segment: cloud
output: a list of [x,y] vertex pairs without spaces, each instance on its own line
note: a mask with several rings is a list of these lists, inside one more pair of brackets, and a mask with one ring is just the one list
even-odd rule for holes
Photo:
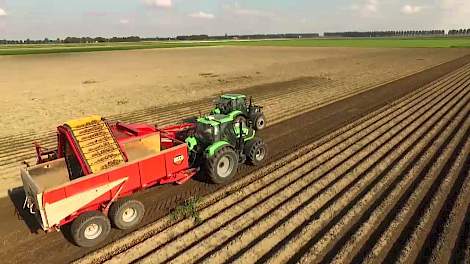
[[157,7],[162,8],[170,8],[174,5],[173,4],[172,0],[144,0],[144,3],[149,6]]
[[4,9],[0,8],[0,18],[2,16],[6,16],[7,14],[7,13]]
[[232,13],[239,16],[244,16],[263,17],[270,17],[274,16],[274,14],[263,10],[253,9],[247,9],[237,8],[232,10]]
[[130,21],[127,19],[121,19],[120,18],[119,23],[124,25],[129,24]]
[[367,0],[360,4],[354,4],[350,6],[350,9],[354,11],[358,11],[361,17],[368,17],[378,12],[379,8],[379,4],[378,0]]
[[470,27],[470,1],[466,0],[439,0],[439,8],[441,9],[441,13],[440,24],[443,26],[459,28],[462,27]]
[[189,16],[194,18],[209,19],[214,19],[215,17],[215,15],[214,14],[206,13],[201,11],[199,12],[190,14]]
[[412,5],[407,4],[402,7],[401,12],[405,14],[410,15],[416,14],[422,11],[423,9],[423,7],[422,6],[418,6]]

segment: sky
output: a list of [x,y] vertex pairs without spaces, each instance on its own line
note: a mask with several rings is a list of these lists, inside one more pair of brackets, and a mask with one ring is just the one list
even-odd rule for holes
[[470,28],[470,0],[330,0],[326,1],[314,0],[0,0],[0,39],[26,39],[63,38],[69,36],[78,36],[103,37],[136,35],[143,37],[162,37],[193,34],[221,35],[228,34],[287,33],[312,32],[316,33],[342,31],[451,29]]

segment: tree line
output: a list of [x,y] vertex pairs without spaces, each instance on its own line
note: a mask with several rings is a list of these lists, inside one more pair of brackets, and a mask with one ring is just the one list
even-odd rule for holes
[[[227,35],[227,34],[219,36],[199,35],[183,35],[175,37],[152,37],[142,38],[138,36],[118,37],[104,38],[106,37],[67,37],[63,39],[58,38],[54,39],[33,40],[29,39],[21,40],[14,40],[0,39],[0,44],[44,44],[65,43],[69,44],[86,43],[126,42],[153,41],[180,40],[190,40],[194,41],[209,40],[234,40],[238,39],[242,40],[259,39],[290,39],[313,38],[317,38],[321,36],[317,33],[287,33],[283,34],[263,34],[241,35]],[[393,31],[367,31],[363,32],[359,31],[341,32],[325,32],[323,37],[404,37],[427,36],[470,36],[470,29],[454,29],[447,32],[444,30],[415,30]]]
[[418,30],[390,31],[366,31],[362,32],[360,31],[338,32],[325,32],[324,35],[326,37],[404,37],[427,36],[447,36],[445,35],[452,36],[458,35],[465,36],[470,35],[470,29],[461,29],[457,30],[449,30],[447,35],[445,30]]

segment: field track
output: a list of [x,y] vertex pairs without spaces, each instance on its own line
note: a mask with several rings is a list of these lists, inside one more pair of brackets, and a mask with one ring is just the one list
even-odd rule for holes
[[386,107],[380,109],[270,164],[261,170],[253,172],[228,187],[210,194],[201,205],[200,215],[203,221],[199,226],[189,219],[174,223],[165,217],[84,258],[82,262],[137,263],[186,263],[203,262],[207,263],[286,262],[317,263],[371,263],[394,262],[439,263],[468,261],[469,241],[464,239],[469,235],[470,193],[470,64],[455,72],[414,92]]
[[[155,247],[151,244],[145,244],[146,239],[151,241],[152,236],[161,236],[161,232],[176,225],[164,216],[179,203],[192,196],[204,196],[203,210],[212,206],[219,200],[232,203],[234,207],[219,207],[221,211],[203,218],[207,221],[224,212],[224,208],[235,208],[241,201],[226,199],[232,194],[252,190],[252,184],[260,179],[269,180],[271,176],[265,176],[283,171],[290,175],[289,171],[304,170],[307,174],[309,169],[303,165],[315,158],[308,153],[313,152],[324,158],[323,152],[329,151],[330,147],[335,148],[330,141],[341,136],[344,140],[352,135],[349,129],[366,136],[365,132],[358,131],[356,127],[377,115],[385,117],[384,113],[407,99],[422,93],[420,99],[428,98],[430,101],[434,91],[443,92],[441,86],[452,87],[452,83],[469,81],[469,65],[459,68],[470,62],[470,56],[462,58],[376,88],[312,110],[273,124],[260,134],[270,146],[270,155],[267,166],[262,168],[242,167],[237,182],[228,186],[220,186],[207,183],[198,178],[180,186],[167,185],[153,188],[138,194],[136,198],[145,203],[146,213],[141,229],[126,236],[127,232],[113,230],[109,239],[103,248],[83,249],[64,241],[63,233],[31,234],[25,228],[26,224],[33,232],[38,228],[27,214],[20,209],[24,200],[24,194],[18,190],[14,190],[7,199],[0,199],[0,211],[3,220],[0,224],[1,235],[3,244],[0,258],[6,262],[30,262],[65,263],[87,255],[82,261],[95,263],[107,260],[119,259],[119,255],[128,249],[133,252],[134,245],[138,244],[138,247],[147,248],[147,252],[138,254],[135,260],[140,261],[152,255],[152,251],[165,246]],[[455,239],[458,246],[452,248],[465,248],[469,243],[457,237],[461,235],[470,233],[470,228],[462,228],[461,230],[449,229],[445,235]],[[314,85],[319,81],[326,85],[332,82],[324,79],[302,79],[286,83],[293,87]],[[449,219],[452,227],[456,221],[469,223],[470,219],[458,207]],[[404,111],[409,108],[394,111],[398,119],[394,119],[401,130],[407,128]],[[353,153],[347,144],[342,144],[341,148],[327,154],[339,164],[343,161],[334,157],[344,150]],[[298,252],[303,252],[290,259],[300,260],[314,246],[307,243]],[[273,90],[279,90],[284,84],[278,87],[257,87],[261,94],[274,94]],[[219,224],[220,229],[233,226],[229,216],[224,215],[225,223]],[[298,231],[292,231],[288,238],[282,238],[286,243],[298,235]],[[182,221],[190,226],[182,230],[181,236],[187,230],[194,230],[191,221]],[[368,157],[373,157],[375,150],[368,149],[367,152],[359,152]],[[247,250],[258,242],[258,238],[251,238],[250,245],[245,246]],[[242,207],[237,207],[236,214],[243,215]],[[319,237],[329,228],[323,228],[315,237]],[[393,137],[381,138],[382,142],[390,142]],[[303,212],[300,206],[290,213]],[[352,147],[358,146],[354,141],[348,140]],[[340,181],[345,190],[349,190],[345,182]],[[355,122],[354,121],[374,111],[374,113]],[[324,211],[320,208],[315,216],[319,216]],[[465,197],[458,199],[459,203],[465,203]],[[330,174],[334,172],[323,169],[324,174]],[[369,123],[378,129],[379,123]],[[14,205],[23,220],[16,215]],[[215,234],[215,230],[207,230],[208,234]],[[258,202],[268,201],[269,197],[265,197]],[[287,176],[286,180],[296,177],[303,178],[298,176]],[[450,247],[446,242],[439,247]],[[385,124],[392,130],[394,124]],[[328,184],[324,182],[326,189],[322,193],[328,191]],[[154,109],[156,117],[160,110]],[[447,221],[445,225],[439,226],[446,230]],[[324,259],[333,259],[328,254]],[[285,187],[293,183],[284,182]],[[452,253],[450,257],[455,258],[456,254]],[[454,95],[447,94],[447,99]],[[259,186],[260,190],[267,187]],[[321,199],[327,199],[324,194]],[[329,206],[329,201],[323,206]],[[259,236],[261,242],[264,236]],[[269,239],[274,244],[276,240]],[[261,255],[260,260],[266,260]],[[337,198],[329,199],[334,202]],[[332,180],[332,184],[339,180]],[[428,112],[419,112],[424,115]],[[258,205],[252,202],[253,207]],[[272,185],[278,183],[274,180]],[[189,245],[184,245],[184,250]],[[463,259],[466,254],[461,254]],[[453,88],[454,94],[457,88]],[[360,165],[363,161],[357,161]],[[349,171],[343,166],[343,170]],[[272,222],[276,218],[270,218]],[[271,229],[275,230],[275,224]],[[352,158],[341,156],[346,159]],[[426,109],[431,109],[425,105]]]

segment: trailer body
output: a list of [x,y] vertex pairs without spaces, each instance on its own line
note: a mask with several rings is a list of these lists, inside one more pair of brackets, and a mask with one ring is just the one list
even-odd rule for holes
[[[88,139],[84,128],[82,145],[78,139],[80,134],[66,125],[57,128],[58,146],[56,150],[46,153],[38,150],[38,164],[21,169],[21,176],[26,195],[25,206],[35,215],[42,228],[46,231],[56,230],[65,224],[69,223],[82,214],[89,211],[100,211],[107,215],[110,206],[114,201],[158,184],[175,183],[180,184],[185,182],[195,174],[196,170],[189,167],[187,144],[166,136],[165,130],[159,130],[153,126],[142,124],[133,124],[111,123],[103,121],[100,117],[92,117],[93,122],[102,126],[104,132],[100,134],[95,132],[90,134],[98,139],[91,139],[93,149],[89,149],[84,145]],[[103,149],[109,152],[103,154]],[[78,122],[86,123],[83,119]],[[177,128],[172,127],[172,132]],[[44,158],[45,153],[48,157]]]

